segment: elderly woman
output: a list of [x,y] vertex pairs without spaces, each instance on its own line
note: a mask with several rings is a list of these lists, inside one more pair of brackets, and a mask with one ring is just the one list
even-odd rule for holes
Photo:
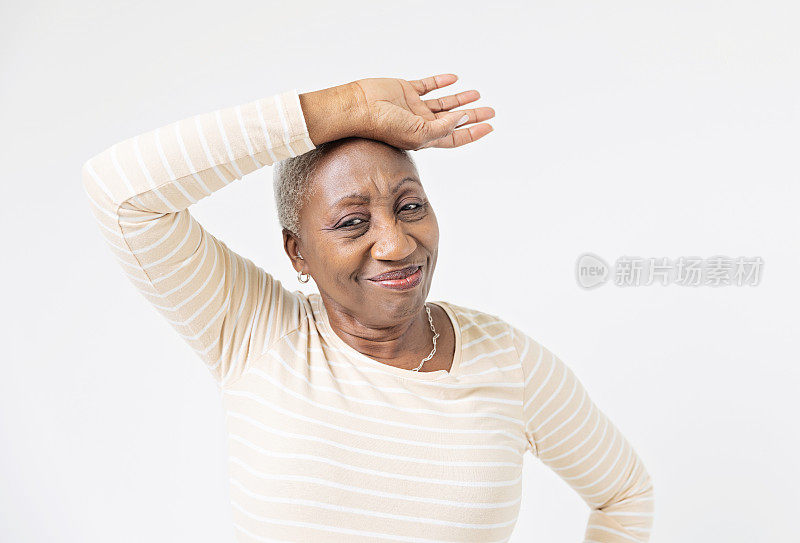
[[[184,119],[118,143],[84,163],[83,184],[102,234],[130,280],[204,362],[223,394],[228,427],[230,488],[236,535],[240,541],[329,541],[502,542],[510,538],[519,513],[524,453],[537,457],[574,489],[590,507],[585,541],[648,541],[652,525],[653,484],[632,446],[592,400],[572,370],[543,345],[498,316],[445,301],[426,302],[437,261],[439,232],[436,216],[408,150],[457,147],[474,142],[491,131],[492,108],[456,109],[480,98],[475,90],[424,100],[425,94],[456,82],[454,74],[444,74],[418,80],[370,78],[310,93],[286,92]],[[278,280],[205,230],[187,210],[192,204],[261,167],[274,164],[276,198],[284,248],[302,283],[313,277],[320,293],[289,292]]]

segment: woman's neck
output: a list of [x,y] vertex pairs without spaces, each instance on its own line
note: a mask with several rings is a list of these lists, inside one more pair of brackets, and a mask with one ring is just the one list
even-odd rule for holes
[[400,319],[395,323],[384,325],[372,325],[364,322],[325,296],[321,295],[331,328],[344,342],[365,356],[392,366],[410,369],[417,367],[420,361],[429,355],[433,347],[433,333],[424,307],[419,308],[415,315],[405,319]]

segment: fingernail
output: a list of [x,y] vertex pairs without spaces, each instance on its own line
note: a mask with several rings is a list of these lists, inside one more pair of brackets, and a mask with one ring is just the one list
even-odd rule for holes
[[469,115],[464,114],[466,115],[462,116],[456,125],[456,127],[460,126],[466,123],[469,119]]

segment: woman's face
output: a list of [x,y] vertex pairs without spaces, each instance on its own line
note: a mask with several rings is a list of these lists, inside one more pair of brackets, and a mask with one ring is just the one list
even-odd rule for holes
[[[300,209],[300,243],[294,246],[295,254],[299,250],[306,264],[305,271],[313,277],[327,306],[354,317],[363,324],[374,326],[396,325],[399,318],[418,316],[428,294],[437,257],[439,233],[437,220],[421,184],[416,168],[406,157],[392,147],[373,140],[353,138],[340,141],[319,163],[311,181],[312,196]],[[385,272],[401,269],[410,266],[420,266],[421,278],[417,286],[400,290],[391,288],[369,279]]]

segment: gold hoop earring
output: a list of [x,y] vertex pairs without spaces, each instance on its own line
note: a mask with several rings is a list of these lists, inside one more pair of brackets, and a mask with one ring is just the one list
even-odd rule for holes
[[299,282],[303,283],[307,283],[309,280],[310,276],[307,274],[300,271],[297,276]]

